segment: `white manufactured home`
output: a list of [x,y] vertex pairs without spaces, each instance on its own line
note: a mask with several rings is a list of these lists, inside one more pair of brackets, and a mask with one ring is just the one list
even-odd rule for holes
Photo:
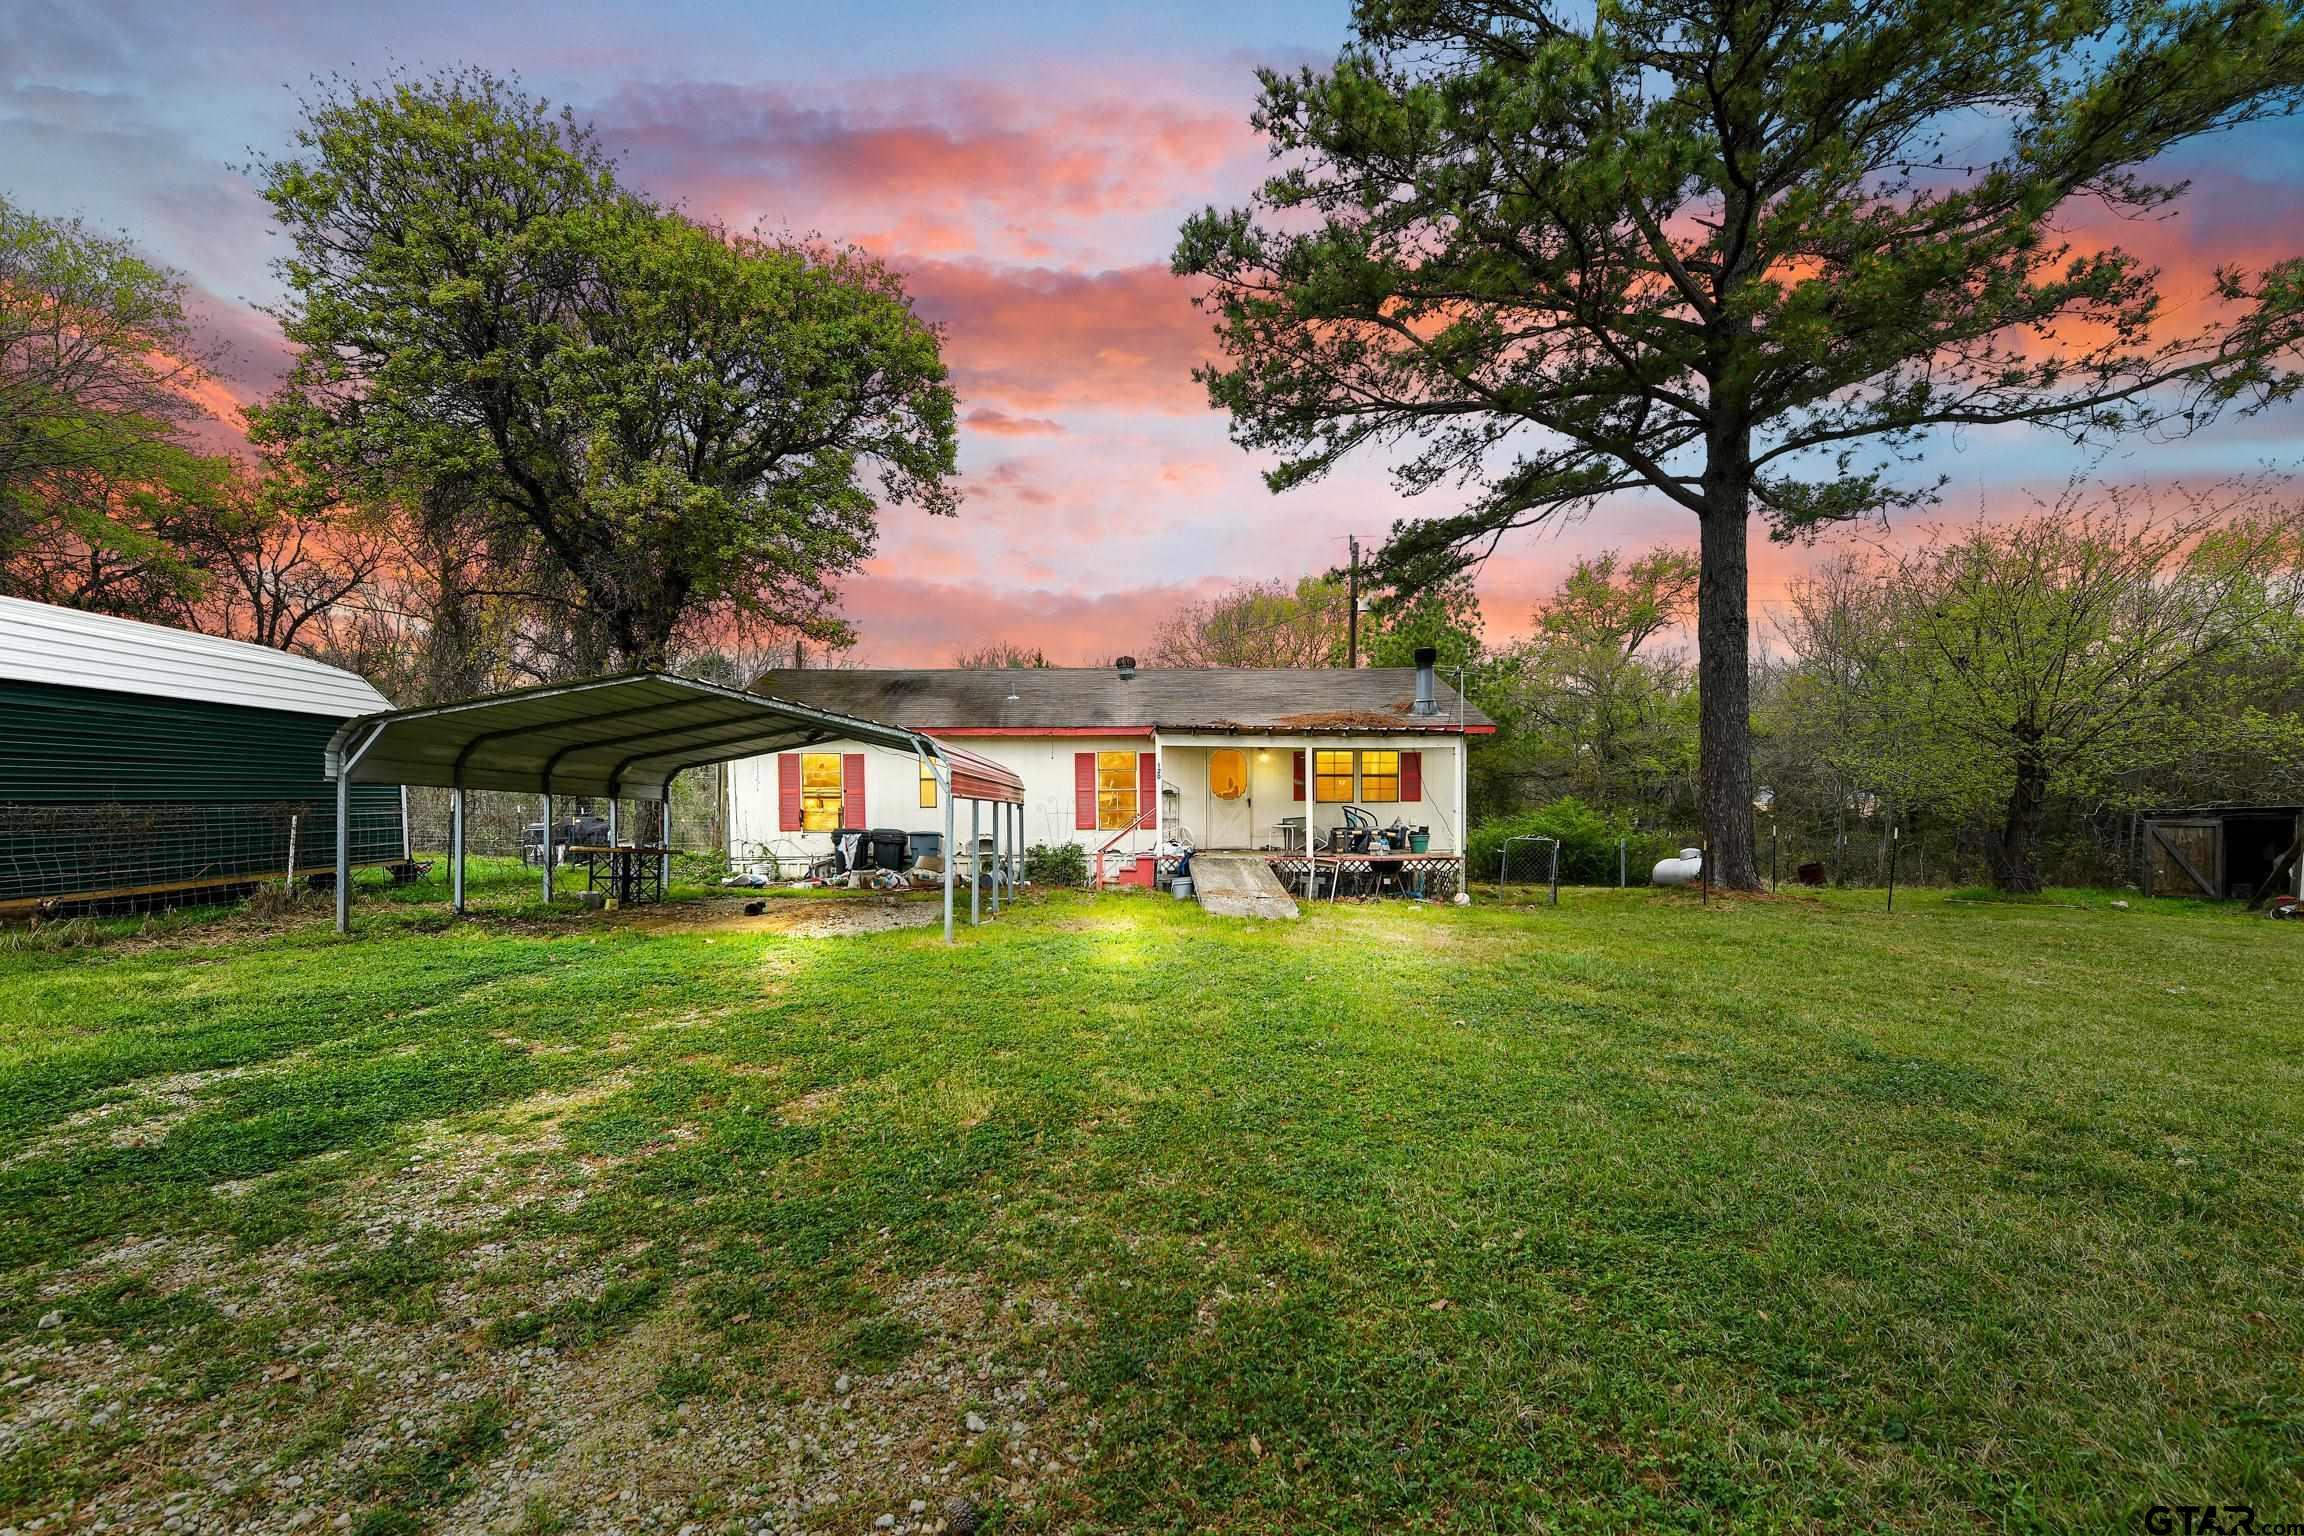
[[[1115,668],[774,671],[755,680],[755,693],[913,729],[960,746],[1014,771],[1025,785],[1026,844],[1077,843],[1117,880],[1149,882],[1161,845],[1288,854],[1311,844],[1346,849],[1353,828],[1398,829],[1391,846],[1461,860],[1467,741],[1495,729],[1442,682],[1432,668],[1173,670],[1135,668],[1125,660]],[[742,760],[727,769],[728,853],[742,865],[788,871],[828,854],[842,829],[940,833],[945,823],[934,782],[914,757],[858,745],[829,742],[820,748]]]

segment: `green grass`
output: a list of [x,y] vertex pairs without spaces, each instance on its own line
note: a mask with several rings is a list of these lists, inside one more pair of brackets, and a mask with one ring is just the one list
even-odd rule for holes
[[[326,1328],[437,1327],[452,1285],[478,1297],[461,1354],[476,1372],[515,1348],[590,1355],[648,1328],[686,1331],[639,1387],[658,1413],[785,1389],[785,1352],[818,1338],[826,1371],[901,1371],[923,1338],[887,1301],[912,1281],[959,1275],[988,1295],[1057,1298],[1076,1323],[1009,1344],[1062,1378],[1091,1446],[1078,1477],[1003,1528],[1348,1532],[2131,1528],[2151,1503],[2254,1503],[2262,1520],[2304,1518],[2304,932],[2214,908],[2064,892],[2022,903],[1920,891],[1699,904],[1692,894],[1568,890],[1555,910],[1516,894],[1467,909],[1322,907],[1294,926],[1227,925],[1165,898],[1054,896],[945,947],[926,930],[830,940],[640,928],[537,904],[503,873],[482,917],[449,925],[418,891],[369,894],[349,942],[312,920],[276,933],[193,926],[0,952],[0,1142],[27,1150],[0,1170],[0,1349],[35,1341],[42,1312],[64,1310],[63,1336],[158,1350],[152,1392],[282,1428],[265,1453],[319,1465],[389,1403],[346,1392],[320,1411],[283,1397],[278,1361]],[[490,1475],[522,1410],[486,1394],[434,1432],[345,1474],[355,1529],[425,1530]],[[505,1145],[525,1178],[584,1192],[421,1232],[378,1226],[366,1203],[415,1157],[483,1136]],[[211,1241],[232,1254],[319,1251],[307,1288],[255,1315],[132,1273],[57,1294],[94,1252],[153,1235]],[[129,1437],[61,1428],[0,1458],[0,1525],[41,1514],[161,1459]],[[160,1134],[119,1144],[103,1106],[133,1106],[185,1073],[203,1073]],[[593,1256],[610,1278],[547,1294],[511,1255],[542,1241]],[[529,1152],[527,1106],[557,1096],[572,1107]]]

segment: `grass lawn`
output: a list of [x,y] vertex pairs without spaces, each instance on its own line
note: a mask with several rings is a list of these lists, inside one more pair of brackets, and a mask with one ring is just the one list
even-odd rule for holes
[[44,1529],[596,1531],[928,1530],[964,1497],[999,1531],[2133,1530],[2152,1503],[2255,1504],[2260,1521],[2304,1520],[2304,927],[2085,893],[2014,905],[1922,892],[1713,903],[1667,892],[1567,891],[1561,907],[1323,907],[1295,925],[1228,924],[1157,896],[1048,896],[946,949],[930,929],[800,938],[789,919],[837,903],[775,902],[767,918],[542,910],[506,872],[475,919],[449,924],[434,886],[364,899],[348,942],[323,920],[182,919],[153,933],[0,944],[0,1525]]

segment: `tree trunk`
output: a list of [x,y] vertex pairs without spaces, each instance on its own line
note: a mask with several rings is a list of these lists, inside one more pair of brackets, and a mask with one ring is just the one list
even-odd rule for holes
[[2014,782],[2007,801],[2000,837],[1990,851],[1995,883],[2003,892],[2027,894],[2037,893],[2043,885],[2034,857],[2046,801],[2047,767],[2037,753],[2026,749],[2017,755]]
[[1700,724],[1700,811],[1711,862],[1710,881],[1717,888],[1755,892],[1761,888],[1753,822],[1750,723],[1748,554],[1749,474],[1740,470],[1706,474],[1706,510],[1700,517],[1700,568],[1697,623]]

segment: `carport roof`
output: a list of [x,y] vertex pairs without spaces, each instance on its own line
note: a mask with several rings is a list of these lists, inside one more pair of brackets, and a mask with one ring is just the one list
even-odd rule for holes
[[356,781],[609,797],[656,798],[682,769],[839,741],[925,754],[950,764],[955,797],[1021,803],[1022,781],[1008,768],[915,731],[685,677],[647,672],[515,690],[466,701],[365,715],[346,721],[331,738],[326,769]]

